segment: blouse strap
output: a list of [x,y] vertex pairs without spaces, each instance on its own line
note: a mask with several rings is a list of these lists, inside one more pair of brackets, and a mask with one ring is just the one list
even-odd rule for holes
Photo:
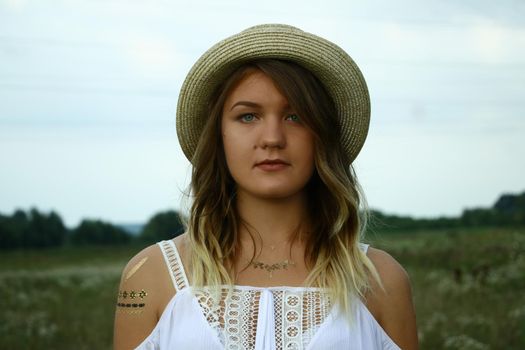
[[166,264],[170,273],[171,278],[176,291],[179,291],[185,288],[189,285],[187,277],[179,254],[176,246],[173,240],[164,240],[157,243],[162,251]]
[[361,250],[362,250],[364,254],[367,254],[367,249],[368,251],[369,244],[361,243],[359,243],[359,246]]

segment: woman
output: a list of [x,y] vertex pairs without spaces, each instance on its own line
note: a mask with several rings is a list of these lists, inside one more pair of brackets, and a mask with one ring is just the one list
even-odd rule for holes
[[187,232],[173,239],[150,246],[131,259],[122,275],[115,324],[115,349],[167,349],[417,349],[417,331],[409,281],[403,268],[387,253],[359,242],[366,225],[366,211],[361,209],[363,198],[351,164],[361,149],[367,134],[370,114],[368,90],[357,66],[341,48],[324,39],[290,26],[273,24],[255,26],[216,44],[199,59],[187,76],[180,93],[177,114],[177,130],[182,149],[193,165],[191,187],[193,198]]

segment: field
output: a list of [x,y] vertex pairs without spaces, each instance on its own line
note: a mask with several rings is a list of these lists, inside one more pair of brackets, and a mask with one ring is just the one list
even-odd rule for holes
[[525,230],[510,230],[484,229],[473,231],[452,231],[440,233],[400,234],[377,237],[373,240],[376,247],[381,247],[390,252],[406,269],[411,279],[416,309],[421,349],[460,349],[464,350],[505,349],[525,349]]
[[[499,229],[468,230],[379,235],[370,234],[367,238],[372,245],[387,250],[405,267],[411,278],[416,308],[421,349],[460,349],[464,350],[499,349],[525,349],[525,230]],[[127,260],[142,247],[128,247],[115,248],[99,247],[32,251],[2,252],[0,260],[0,349],[111,349],[114,306],[120,273]]]

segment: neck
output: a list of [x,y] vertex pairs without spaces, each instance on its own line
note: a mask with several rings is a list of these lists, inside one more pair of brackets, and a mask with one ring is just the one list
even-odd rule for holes
[[251,241],[249,229],[257,243],[264,245],[283,244],[293,239],[296,233],[302,234],[307,226],[306,221],[307,217],[307,203],[306,194],[302,192],[287,198],[273,199],[258,198],[242,192],[237,194],[237,208],[241,221],[239,225],[239,233],[241,242]]

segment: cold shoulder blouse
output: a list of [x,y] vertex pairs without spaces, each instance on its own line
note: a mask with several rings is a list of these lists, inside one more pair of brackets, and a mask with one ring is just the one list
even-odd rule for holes
[[[195,294],[191,294],[191,289],[176,246],[172,240],[158,242],[168,268],[176,292],[164,310],[156,326],[147,338],[136,348],[141,350],[166,349],[218,350],[222,349],[287,350],[296,349],[329,350],[327,349],[373,350],[377,349],[401,350],[381,327],[360,299],[356,301],[353,314],[353,322],[346,321],[335,304],[332,308],[326,291],[320,288],[306,287],[268,287],[234,286],[233,293],[228,296],[226,287],[222,290],[220,303],[214,303],[212,294],[205,288],[195,289]],[[366,253],[368,245],[360,244],[361,249]]]

